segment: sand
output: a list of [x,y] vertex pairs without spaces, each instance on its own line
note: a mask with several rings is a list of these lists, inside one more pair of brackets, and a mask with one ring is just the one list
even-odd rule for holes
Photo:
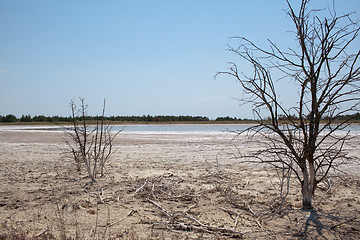
[[[353,239],[360,238],[360,199],[359,160],[342,168],[345,172],[320,185],[314,198],[315,211],[301,211],[301,196],[299,184],[293,180],[290,192],[282,208],[278,210],[279,202],[278,180],[271,169],[262,165],[246,163],[237,158],[239,152],[248,153],[258,148],[257,144],[244,142],[245,135],[233,140],[234,133],[190,133],[172,134],[121,133],[115,140],[114,152],[108,166],[108,174],[91,186],[85,171],[77,172],[71,158],[64,153],[63,133],[49,130],[35,131],[28,130],[16,131],[3,128],[0,132],[0,224],[2,236],[14,236],[18,234],[45,239],[68,237],[82,239],[224,239],[233,238],[256,239]],[[344,149],[351,155],[360,156],[359,146],[360,136],[355,136]]]

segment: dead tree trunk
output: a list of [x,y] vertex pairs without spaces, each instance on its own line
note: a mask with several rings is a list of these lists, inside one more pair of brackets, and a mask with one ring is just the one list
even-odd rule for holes
[[303,179],[301,182],[302,190],[302,208],[305,209],[312,209],[312,198],[314,195],[317,183],[316,182],[314,163],[310,161],[308,161],[308,168],[305,160],[304,162],[304,167],[301,168],[302,175]]

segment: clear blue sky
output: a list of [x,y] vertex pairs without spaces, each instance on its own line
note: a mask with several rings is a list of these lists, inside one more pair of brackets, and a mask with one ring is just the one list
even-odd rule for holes
[[[68,116],[70,112],[68,104],[72,98],[84,97],[89,105],[89,115],[100,114],[103,98],[107,101],[107,115],[201,115],[213,118],[220,116],[228,116],[252,118],[251,106],[240,106],[238,101],[233,99],[242,97],[242,90],[236,81],[227,77],[213,78],[216,72],[226,70],[228,66],[227,62],[236,60],[232,54],[226,51],[228,43],[236,45],[228,39],[233,36],[244,36],[263,46],[268,37],[282,47],[295,38],[287,31],[292,30],[292,26],[284,11],[286,4],[285,0],[254,0],[250,1],[240,0],[127,0],[100,1],[88,0],[64,0],[60,1],[44,0],[0,0],[0,115],[14,114],[19,117],[23,114]],[[336,5],[338,12],[360,11],[360,0],[337,0]],[[315,0],[317,6],[326,7],[331,0]]]

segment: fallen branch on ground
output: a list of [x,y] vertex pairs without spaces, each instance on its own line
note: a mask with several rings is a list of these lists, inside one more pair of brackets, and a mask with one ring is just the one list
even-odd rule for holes
[[[204,232],[213,234],[216,233],[220,233],[220,234],[232,237],[243,237],[244,233],[235,230],[208,225],[201,222],[199,220],[192,216],[188,214],[188,212],[194,205],[189,208],[183,213],[172,213],[165,209],[158,203],[152,200],[148,199],[146,200],[151,203],[157,207],[161,212],[165,216],[169,219],[169,223],[160,222],[152,223],[155,225],[162,225],[177,230],[189,231],[193,231]],[[192,224],[178,221],[176,220],[180,217],[185,218],[195,222],[195,224]]]
[[142,186],[141,186],[134,192],[133,196],[134,196],[145,187],[148,182],[148,179],[146,179],[146,180]]

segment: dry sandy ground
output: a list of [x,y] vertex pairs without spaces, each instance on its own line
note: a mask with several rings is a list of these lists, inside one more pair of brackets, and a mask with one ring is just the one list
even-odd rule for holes
[[[279,198],[278,183],[273,171],[262,166],[246,164],[236,158],[238,151],[248,152],[257,148],[257,144],[243,142],[244,136],[232,141],[233,135],[229,133],[135,134],[137,133],[121,133],[115,141],[115,151],[108,168],[109,174],[93,185],[89,185],[89,180],[84,172],[76,172],[70,157],[63,155],[63,136],[62,132],[40,131],[16,131],[2,130],[0,134],[0,228],[2,237],[27,236],[27,238],[44,239],[61,238],[76,239],[224,239],[233,238],[256,239],[360,239],[360,187],[358,162],[344,168],[351,171],[330,179],[326,184],[320,185],[314,198],[315,211],[301,211],[301,197],[298,183],[294,182],[283,208],[278,209]],[[360,136],[356,136],[345,149],[354,156],[359,156]]]

